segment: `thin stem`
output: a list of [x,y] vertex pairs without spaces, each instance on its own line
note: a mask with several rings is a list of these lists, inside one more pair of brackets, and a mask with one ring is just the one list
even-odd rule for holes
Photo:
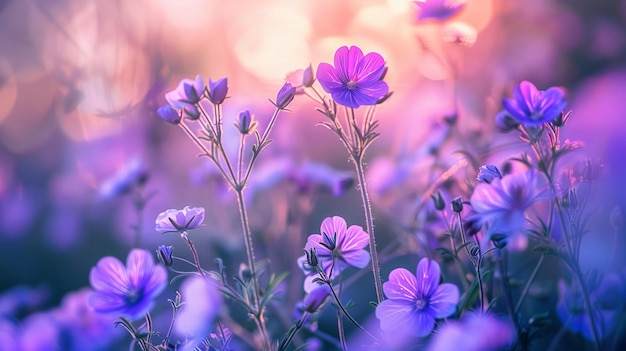
[[376,341],[378,340],[364,328],[350,315],[341,302],[339,298],[330,281],[331,280],[326,280],[326,284],[328,285],[335,300],[342,313],[349,319],[351,323],[353,323],[356,327],[373,340]]
[[527,282],[522,292],[519,300],[514,310],[514,314],[517,315],[526,296],[527,295],[531,285],[535,278],[544,260],[545,256],[542,252],[539,260],[536,265]]
[[348,350],[345,338],[343,325],[342,316],[339,310],[337,310],[338,333],[341,345],[343,350],[346,351]]
[[192,253],[196,267],[200,275],[204,276],[204,272],[201,267],[199,260],[199,257],[196,249],[192,242],[185,231],[183,231],[182,233],[181,231],[181,236],[187,243]]
[[380,274],[380,268],[375,239],[373,218],[371,205],[366,185],[364,173],[362,155],[353,159],[356,169],[362,201],[364,209],[366,224],[370,239],[370,246],[369,244],[372,265],[372,269],[376,291],[377,302],[379,303],[384,300],[382,285],[382,280]]
[[511,291],[507,269],[506,255],[506,251],[500,249],[499,251],[500,255],[499,260],[502,278],[503,286],[506,298],[506,306],[509,314],[513,320],[514,324],[515,324],[516,330],[519,330],[518,322],[514,311],[512,305],[513,304]]
[[241,183],[242,179],[243,165],[243,151],[245,144],[245,135],[241,133],[240,140],[238,151],[238,158],[237,177],[236,181],[237,183]]
[[291,342],[293,338],[302,327],[309,313],[306,311],[304,311],[301,317],[295,324],[295,328],[291,329],[289,333],[284,340],[279,346],[280,347],[276,350],[279,351],[284,351],[288,347]]

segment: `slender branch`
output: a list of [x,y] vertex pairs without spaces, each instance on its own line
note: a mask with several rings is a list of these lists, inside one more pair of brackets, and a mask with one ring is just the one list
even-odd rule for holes
[[184,232],[181,232],[181,236],[187,243],[192,253],[196,267],[200,275],[204,276],[204,272],[201,267],[199,260],[199,257],[196,249],[192,242],[189,238],[185,230]]
[[522,292],[519,300],[515,307],[514,312],[515,315],[517,315],[526,296],[527,295],[531,285],[535,278],[544,260],[545,256],[542,252],[539,260],[536,265],[527,282]]

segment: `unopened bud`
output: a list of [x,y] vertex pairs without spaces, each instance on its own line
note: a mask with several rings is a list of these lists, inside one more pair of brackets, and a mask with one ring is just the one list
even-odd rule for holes
[[160,263],[161,263],[167,267],[169,267],[173,265],[173,260],[172,256],[173,254],[173,246],[169,246],[161,245],[158,248],[157,253],[157,257]]
[[435,194],[431,195],[431,198],[433,201],[434,206],[436,210],[441,211],[445,208],[445,202],[442,197],[441,193],[438,191],[436,195]]
[[452,208],[454,212],[458,213],[462,212],[463,208],[463,204],[462,197],[460,196],[455,198],[454,198],[451,203]]

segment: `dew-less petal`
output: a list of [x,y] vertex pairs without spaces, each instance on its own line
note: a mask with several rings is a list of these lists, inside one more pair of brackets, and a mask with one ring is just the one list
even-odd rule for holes
[[505,98],[502,103],[505,109],[508,113],[514,117],[519,121],[522,122],[526,121],[529,118],[527,117],[530,112],[520,108],[519,104],[516,100],[507,98]]
[[347,264],[354,267],[359,268],[363,268],[367,266],[370,260],[370,253],[365,250],[354,250],[348,252],[342,253],[342,257]]
[[122,296],[108,294],[95,291],[90,294],[88,300],[88,305],[92,308],[97,312],[102,313],[107,313],[116,312],[122,314],[125,308],[125,302]]
[[94,290],[109,292],[111,292],[122,295],[128,291],[129,285],[129,281],[126,269],[120,260],[114,257],[108,256],[101,259],[96,266],[91,269],[90,274],[90,283]]
[[418,264],[416,272],[417,287],[416,294],[423,298],[427,298],[431,296],[435,291],[439,283],[440,277],[440,268],[437,262],[426,258],[422,258]]
[[137,288],[143,285],[145,275],[150,273],[154,265],[154,261],[151,254],[144,250],[138,249],[133,249],[128,255],[126,264],[127,266],[127,273],[130,284],[132,288]]
[[382,74],[385,70],[385,62],[381,55],[375,52],[371,52],[366,55],[359,63],[358,68],[358,82],[361,83],[371,81],[376,81],[380,80]]
[[317,70],[317,79],[320,83],[323,89],[328,93],[332,93],[338,89],[342,89],[343,85],[338,75],[336,70],[330,64],[326,63],[319,63]]
[[536,105],[537,107],[539,96],[539,92],[533,83],[526,81],[521,81],[516,90],[520,92],[516,98],[518,98],[518,103],[524,102],[527,109],[530,113],[534,112]]
[[348,251],[356,250],[365,248],[369,243],[369,236],[360,226],[354,225],[348,228],[337,240],[337,246],[340,248],[341,252]]
[[373,103],[369,104],[361,104],[364,105],[373,105],[377,103],[379,99],[383,97],[388,93],[389,89],[387,83],[381,80],[361,85],[359,88],[359,93],[367,96],[373,98]]
[[[331,96],[335,102],[346,107],[357,108],[363,104],[364,99],[357,95],[356,91],[347,89],[342,89],[331,93]],[[365,101],[368,102],[370,101]]]
[[404,300],[387,299],[381,302],[376,308],[375,315],[380,321],[381,329],[385,331],[392,331],[402,326],[413,324],[415,307],[410,301]]
[[414,303],[417,299],[417,283],[415,275],[406,269],[402,268],[396,268],[390,273],[388,281],[383,284],[383,290],[387,298],[392,299],[399,299],[411,301]]
[[144,292],[150,297],[156,297],[164,290],[167,285],[167,271],[162,265],[158,265],[153,267],[151,271],[146,273],[143,278],[143,282]]
[[457,286],[447,283],[445,283],[438,286],[436,290],[430,298],[428,306],[432,311],[434,318],[446,318],[455,312],[459,297],[459,290]]
[[338,216],[334,216],[332,217],[328,217],[324,219],[320,227],[321,235],[325,234],[332,239],[336,233],[337,241],[344,236],[346,231],[347,225],[344,219]]

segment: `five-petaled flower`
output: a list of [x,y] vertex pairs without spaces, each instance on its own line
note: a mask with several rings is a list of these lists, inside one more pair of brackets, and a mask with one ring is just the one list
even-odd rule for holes
[[89,298],[89,304],[96,312],[116,314],[132,319],[140,318],[152,308],[154,300],[163,290],[167,284],[167,271],[162,265],[155,265],[152,253],[142,249],[133,249],[127,257],[126,266],[117,258],[110,256],[100,259],[96,266],[90,270],[90,283],[94,291]]
[[544,91],[538,90],[533,83],[526,81],[522,81],[515,88],[513,92],[513,98],[504,98],[503,105],[506,111],[523,125],[532,126],[539,126],[545,123],[553,121],[560,116],[567,104],[564,98],[565,91],[559,87],[551,87]]
[[421,337],[429,335],[435,326],[435,319],[448,317],[455,311],[459,298],[459,289],[454,285],[449,283],[439,284],[440,276],[440,267],[436,261],[432,261],[427,258],[422,258],[417,267],[416,275],[403,268],[394,269],[389,276],[389,280],[383,284],[383,289],[387,299],[381,302],[376,309],[376,317],[380,320],[381,330],[386,331],[396,331],[404,335],[413,335]]
[[452,0],[420,0],[414,2],[419,8],[417,16],[418,21],[429,19],[433,19],[439,21],[445,21],[454,16],[464,8],[466,4],[465,1],[459,0],[454,1]]
[[520,173],[508,174],[501,178],[495,177],[488,183],[481,183],[476,186],[470,200],[473,209],[475,213],[473,217],[480,226],[488,224],[487,234],[490,239],[497,235],[503,238],[522,232],[526,226],[525,212],[532,205],[539,200],[546,198],[547,193],[543,191],[537,191],[537,170],[528,170]]
[[183,233],[189,230],[195,229],[201,226],[205,216],[205,209],[200,207],[193,207],[186,206],[181,210],[169,209],[159,214],[156,219],[155,224],[156,225],[155,229],[160,232],[164,233],[177,232]]
[[[316,255],[320,265],[328,278],[332,279],[338,275],[341,271],[350,266],[358,268],[364,268],[369,263],[370,257],[369,253],[365,248],[369,243],[369,237],[362,227],[355,225],[348,227],[345,220],[338,216],[324,218],[321,227],[321,234],[313,234],[308,237],[305,250],[315,249]],[[306,263],[306,256],[299,257],[300,266],[307,273],[311,273],[305,280],[305,291],[310,292],[316,285],[311,282],[318,276]]]
[[335,52],[334,59],[334,67],[327,63],[320,63],[317,70],[317,78],[323,88],[326,92],[331,94],[332,99],[338,104],[353,108],[357,108],[363,105],[375,105],[388,94],[389,88],[386,82],[382,80],[387,70],[384,60],[380,54],[373,52],[364,55],[360,48],[353,46],[349,48],[345,46],[340,48]]

